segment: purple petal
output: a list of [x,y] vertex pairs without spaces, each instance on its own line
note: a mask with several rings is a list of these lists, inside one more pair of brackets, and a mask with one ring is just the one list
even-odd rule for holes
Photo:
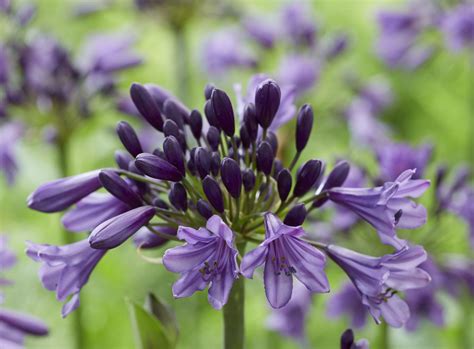
[[203,279],[201,274],[198,270],[194,270],[187,273],[182,274],[181,278],[176,281],[172,286],[173,296],[177,298],[189,297],[197,291],[203,290],[207,286],[207,282]]
[[394,295],[386,301],[383,301],[380,306],[381,313],[385,320],[389,325],[393,327],[398,328],[402,327],[408,320],[410,316],[410,310],[406,302],[396,295]]
[[167,250],[163,257],[163,264],[170,272],[183,273],[192,270],[201,265],[206,261],[215,253],[217,245],[217,239],[216,242],[205,244],[200,243],[195,245],[187,244],[173,248]]
[[256,248],[245,255],[242,260],[240,266],[240,271],[243,276],[250,279],[254,277],[253,276],[255,269],[264,263],[268,252],[268,247],[265,245],[261,245]]
[[[272,307],[277,309],[282,307],[288,303],[291,297],[293,285],[293,280],[291,274],[287,274],[276,268],[277,263],[272,262],[267,256],[267,260],[265,264],[264,275],[264,283],[265,291],[268,301]],[[270,249],[275,247],[271,246]]]
[[0,321],[14,328],[26,333],[37,336],[43,336],[48,334],[48,327],[40,320],[32,316],[16,312],[2,308],[0,311]]
[[227,302],[229,294],[231,290],[234,280],[234,271],[232,267],[231,263],[227,263],[227,265],[223,273],[213,280],[209,289],[208,296],[209,303],[213,306],[213,308],[218,310],[222,308]]

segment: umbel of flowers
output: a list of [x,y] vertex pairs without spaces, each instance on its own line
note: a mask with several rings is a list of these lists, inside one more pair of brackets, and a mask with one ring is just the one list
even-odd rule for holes
[[[118,167],[102,169],[42,184],[27,200],[30,208],[47,213],[69,210],[63,217],[63,223],[70,231],[92,231],[87,239],[64,246],[29,244],[26,253],[41,264],[40,278],[46,289],[56,292],[59,300],[67,301],[62,312],[64,317],[79,306],[79,294],[97,264],[108,251],[119,246],[132,237],[143,248],[157,247],[170,240],[180,241],[179,245],[165,251],[163,258],[165,268],[180,275],[171,290],[176,298],[187,297],[207,287],[209,303],[216,309],[224,309],[226,348],[239,348],[243,347],[243,321],[244,279],[253,277],[255,269],[263,265],[263,279],[266,296],[271,307],[281,308],[290,301],[295,277],[310,291],[320,293],[329,292],[329,284],[324,270],[327,255],[343,269],[355,286],[363,302],[379,324],[382,317],[392,326],[399,327],[409,318],[409,308],[399,295],[400,291],[424,287],[431,277],[417,266],[427,258],[422,246],[413,246],[396,236],[396,227],[414,229],[426,222],[426,210],[409,198],[419,197],[427,188],[430,182],[420,179],[412,179],[415,169],[404,170],[395,180],[374,188],[358,188],[342,187],[349,173],[349,164],[340,161],[326,177],[323,162],[315,159],[307,160],[296,170],[297,160],[307,145],[313,125],[312,106],[304,105],[297,114],[295,137],[296,154],[288,168],[277,158],[278,140],[270,128],[278,114],[281,98],[280,87],[268,78],[256,87],[253,100],[246,105],[242,116],[236,119],[230,98],[225,92],[210,85],[206,86],[204,112],[207,124],[198,110],[191,111],[167,91],[158,86],[133,84],[130,91],[132,100],[144,119],[165,136],[162,147],[146,154],[132,126],[125,122],[117,124],[117,133],[126,151],[117,151],[115,157]],[[302,225],[308,213],[324,206],[328,201],[354,212],[376,229],[383,243],[392,245],[395,250],[392,254],[378,257],[367,256],[344,248],[307,239]]]

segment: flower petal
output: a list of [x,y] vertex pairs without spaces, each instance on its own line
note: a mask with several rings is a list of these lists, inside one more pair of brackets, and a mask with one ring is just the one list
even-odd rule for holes
[[204,244],[200,243],[195,245],[187,244],[169,249],[165,253],[163,257],[163,263],[166,268],[167,269],[172,272],[181,273],[189,271],[201,265],[212,256],[215,252],[217,244],[217,241],[209,244]]
[[261,245],[256,248],[245,255],[242,260],[240,266],[240,270],[241,274],[250,279],[254,277],[253,276],[255,269],[264,263],[268,252],[268,247],[265,245]]
[[196,270],[194,270],[187,273],[182,274],[182,276],[173,284],[172,288],[173,296],[177,298],[189,297],[197,291],[201,291],[207,286],[207,282],[203,280],[201,273]]
[[269,302],[272,307],[277,309],[282,307],[288,303],[291,297],[293,285],[292,275],[290,274],[283,273],[279,270],[275,268],[276,263],[273,263],[268,257],[265,264],[264,275],[264,283],[265,291],[267,298]]

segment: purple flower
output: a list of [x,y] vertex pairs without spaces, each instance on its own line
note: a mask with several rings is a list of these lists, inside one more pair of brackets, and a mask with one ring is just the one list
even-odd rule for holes
[[449,49],[455,52],[458,52],[465,48],[474,48],[474,6],[471,2],[465,4],[460,4],[449,11],[442,20],[441,27],[444,34],[446,45]]
[[416,169],[416,173],[411,177],[414,179],[419,179],[423,177],[423,173],[431,158],[433,148],[431,144],[424,144],[418,148],[414,148],[407,144],[403,143],[391,143],[378,146],[375,150],[377,157],[380,172],[379,177],[382,181],[392,181],[396,179],[399,174],[408,169]]
[[365,326],[368,313],[367,307],[361,302],[360,295],[354,285],[349,282],[343,285],[339,292],[333,295],[329,300],[327,304],[327,315],[332,318],[339,317],[345,313],[351,317],[351,326],[355,328],[361,328]]
[[301,227],[291,227],[284,224],[274,214],[269,213],[265,214],[265,240],[255,249],[246,254],[242,259],[241,272],[246,278],[252,278],[255,270],[258,266],[265,264],[264,275],[265,292],[270,305],[274,308],[280,308],[286,305],[291,297],[293,285],[293,275],[307,287],[311,292],[329,292],[329,285],[324,271],[325,261],[325,256],[314,247],[299,238],[305,233]]
[[105,254],[107,250],[97,250],[91,248],[87,239],[78,242],[62,246],[56,246],[44,244],[35,244],[27,241],[26,254],[35,261],[42,263],[39,273],[40,279],[44,287],[48,290],[56,292],[57,300],[64,302],[71,295],[70,299],[64,305],[62,309],[62,316],[65,317],[79,306],[80,302],[79,297],[80,291],[87,282],[93,270],[97,264]]
[[410,311],[407,305],[395,292],[425,287],[431,280],[430,275],[420,268],[416,268],[426,259],[426,253],[421,246],[408,247],[395,253],[381,257],[374,257],[365,255],[337,246],[329,245],[326,250],[330,258],[344,270],[360,294],[363,304],[368,307],[369,311],[377,323],[380,323],[380,317],[383,316],[386,322],[393,327],[401,327],[407,322],[410,315]]
[[[275,130],[277,129],[292,119],[296,116],[296,107],[294,103],[296,95],[294,87],[290,86],[281,86],[281,99],[279,108],[269,128],[271,130]],[[248,84],[246,96],[242,95],[241,86],[236,84],[235,88],[238,102],[238,110],[241,122],[244,119],[244,109],[246,104],[255,102],[255,97],[256,91],[259,85],[269,77],[265,74],[256,74],[251,77]]]
[[205,289],[209,283],[208,299],[210,304],[216,309],[221,309],[226,303],[234,281],[238,276],[237,256],[238,252],[234,246],[234,234],[218,215],[214,215],[207,221],[206,228],[196,229],[180,226],[177,235],[179,239],[185,240],[186,244],[167,250],[163,257],[163,264],[169,271],[178,273],[182,276],[175,282],[172,289],[174,297],[179,298],[191,296],[196,291]]
[[110,194],[100,193],[93,193],[76,203],[76,206],[65,214],[62,219],[62,223],[67,230],[77,232],[91,231],[106,220],[121,214],[129,210],[128,204],[127,205]]
[[144,206],[135,208],[105,221],[96,227],[91,233],[88,239],[91,247],[95,249],[111,249],[119,246],[149,222],[155,216],[155,208],[152,206]]
[[0,172],[3,172],[8,184],[11,185],[14,183],[17,174],[18,168],[15,155],[15,149],[16,145],[23,135],[24,131],[24,126],[19,122],[8,122],[0,126]]
[[256,67],[257,59],[251,51],[246,46],[242,37],[238,31],[231,29],[226,30],[214,33],[204,42],[202,50],[202,59],[206,69],[209,73],[218,75],[225,73],[233,68],[241,67],[248,68]]
[[247,31],[248,35],[265,49],[272,49],[280,33],[277,26],[269,20],[262,19],[262,16],[255,16],[244,19],[243,24],[244,29]]
[[38,318],[25,314],[3,308],[0,308],[0,347],[6,349],[20,349],[24,347],[24,338],[29,335],[34,336],[45,336],[48,334],[49,330],[46,324]]
[[309,15],[311,12],[309,8],[301,3],[294,3],[286,6],[281,10],[283,27],[289,39],[295,44],[307,47],[311,47],[315,44],[316,40],[317,28],[315,23]]
[[99,179],[99,174],[100,170],[95,170],[85,173],[69,177],[63,178],[49,182],[38,187],[27,199],[28,207],[35,210],[48,213],[61,211],[69,207],[83,198],[99,189],[102,185]]
[[319,80],[321,67],[318,59],[313,56],[305,55],[294,55],[294,54],[284,58],[280,65],[278,77],[278,81],[284,86],[289,86],[293,87],[296,94],[298,95],[314,87]]
[[451,257],[444,263],[442,273],[443,274],[442,285],[452,296],[458,298],[463,288],[467,288],[467,289],[473,297],[474,293],[474,260],[460,257]]
[[344,187],[329,189],[328,194],[331,201],[352,211],[373,226],[377,231],[382,242],[393,246],[399,250],[406,245],[406,241],[399,239],[396,235],[396,227],[404,229],[414,229],[425,224],[427,217],[426,209],[408,198],[416,198],[421,196],[431,183],[427,180],[411,180],[416,170],[406,170],[393,182],[386,182],[383,186],[374,188],[346,188]]
[[296,281],[293,288],[291,299],[286,305],[279,309],[273,309],[267,320],[267,327],[272,330],[279,332],[281,335],[293,338],[294,339],[303,343],[306,341],[305,327],[308,314],[311,308],[312,300],[311,292],[302,284],[300,282]]

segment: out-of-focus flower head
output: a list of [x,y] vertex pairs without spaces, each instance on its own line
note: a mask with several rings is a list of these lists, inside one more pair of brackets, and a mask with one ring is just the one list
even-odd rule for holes
[[459,52],[463,49],[473,49],[474,45],[474,4],[470,2],[458,5],[447,12],[442,20],[441,26],[445,39],[446,46],[451,50],[455,52]]

